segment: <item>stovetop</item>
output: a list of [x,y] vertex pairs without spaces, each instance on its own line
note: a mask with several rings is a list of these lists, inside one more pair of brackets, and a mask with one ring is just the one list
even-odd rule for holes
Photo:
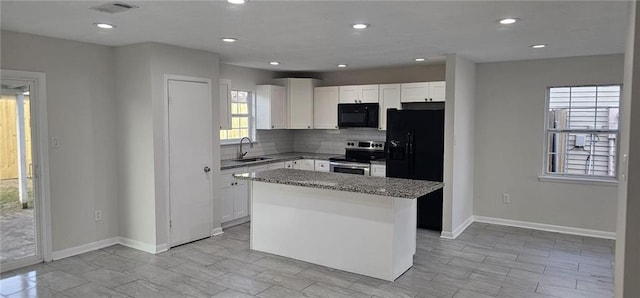
[[380,161],[385,159],[385,155],[384,151],[385,143],[384,141],[367,141],[349,140],[346,142],[345,155],[337,157],[331,158],[330,157],[330,161],[343,161],[365,163],[369,163],[372,161]]

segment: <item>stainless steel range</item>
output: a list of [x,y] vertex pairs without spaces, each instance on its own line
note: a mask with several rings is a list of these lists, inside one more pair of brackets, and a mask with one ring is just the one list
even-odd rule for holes
[[345,155],[343,156],[332,158],[330,160],[330,172],[356,174],[370,176],[371,161],[378,160],[385,160],[385,155],[384,151],[385,141],[365,141],[351,140],[346,142]]

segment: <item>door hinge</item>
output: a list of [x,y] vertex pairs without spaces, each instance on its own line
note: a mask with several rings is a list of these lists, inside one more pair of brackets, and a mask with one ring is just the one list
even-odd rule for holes
[[170,228],[172,228],[172,220],[170,220]]

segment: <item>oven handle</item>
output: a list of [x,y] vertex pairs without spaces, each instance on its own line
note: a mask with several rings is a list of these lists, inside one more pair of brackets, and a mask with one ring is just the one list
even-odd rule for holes
[[354,168],[369,168],[370,166],[369,164],[357,163],[339,162],[330,162],[330,165],[343,167]]

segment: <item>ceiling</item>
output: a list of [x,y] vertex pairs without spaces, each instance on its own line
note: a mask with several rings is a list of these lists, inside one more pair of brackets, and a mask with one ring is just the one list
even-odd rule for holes
[[[233,5],[223,1],[121,1],[141,8],[115,14],[108,14],[88,9],[108,1],[1,1],[1,29],[112,46],[118,46],[151,41],[220,53],[221,62],[241,66],[282,71],[321,71],[336,70],[336,64],[347,63],[350,69],[381,67],[414,64],[413,58],[423,57],[430,61],[442,61],[444,54],[456,53],[476,62],[489,62],[618,53],[623,53],[626,33],[628,2],[624,1],[353,1],[270,1],[251,0],[245,5]],[[500,25],[497,20],[505,17],[518,17],[521,21],[512,25]],[[118,27],[111,30],[99,29],[92,24],[98,22],[114,23]],[[371,24],[370,28],[360,31],[354,30],[350,25],[361,22]],[[222,43],[221,37],[236,37],[239,41],[233,44]],[[540,43],[549,44],[545,49],[533,49],[528,46]],[[274,60],[282,62],[280,66],[272,66],[267,63]]]

